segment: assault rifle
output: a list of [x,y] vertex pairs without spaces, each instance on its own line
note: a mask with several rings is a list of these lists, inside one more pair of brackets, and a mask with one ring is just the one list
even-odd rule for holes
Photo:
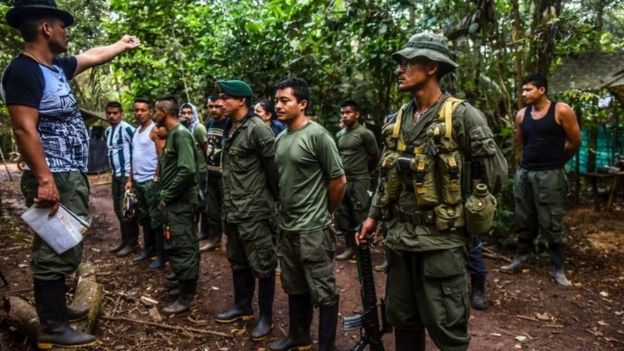
[[[363,313],[352,316],[345,316],[343,323],[343,330],[347,331],[356,330],[360,330],[361,337],[357,344],[352,348],[352,351],[361,351],[365,349],[366,345],[369,345],[371,351],[384,351],[382,338],[383,334],[391,331],[391,328],[385,317],[385,305],[382,298],[379,306],[377,300],[371,260],[370,248],[368,242],[362,242],[358,247],[356,254],[359,279],[361,284],[361,293],[363,308]],[[381,314],[381,328],[379,317]]]

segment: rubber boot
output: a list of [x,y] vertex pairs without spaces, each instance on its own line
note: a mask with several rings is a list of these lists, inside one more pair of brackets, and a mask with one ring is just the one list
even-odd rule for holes
[[67,306],[67,317],[70,322],[81,320],[87,316],[90,310],[89,307],[73,307]]
[[177,279],[174,271],[171,272],[165,275],[165,278],[169,281],[177,281]]
[[213,234],[207,237],[208,241],[206,244],[200,247],[200,251],[202,252],[207,251],[211,251],[216,250],[216,249],[221,247],[221,233],[217,234]]
[[312,318],[312,307],[310,295],[288,295],[289,313],[289,331],[287,336],[283,339],[269,344],[268,347],[270,351],[293,351],[291,350],[305,351],[312,350],[312,342],[310,334],[310,329]]
[[470,300],[472,308],[479,310],[484,310],[488,308],[488,302],[487,300],[485,282],[486,284],[486,276],[482,275],[471,275],[471,298]]
[[145,260],[155,255],[155,229],[151,228],[148,226],[143,226],[143,238],[144,244],[142,253],[134,258],[133,257],[133,261],[137,262]]
[[168,315],[173,314],[184,312],[189,310],[194,303],[194,299],[196,291],[197,285],[197,279],[192,279],[190,280],[183,280],[179,281],[179,295],[177,301],[170,305],[162,309],[163,313]]
[[338,298],[335,303],[330,305],[321,305],[319,309],[319,351],[335,351],[335,344],[338,315],[339,303]]
[[395,351],[425,351],[426,347],[425,328],[417,329],[412,329],[408,330],[395,328]]
[[208,239],[210,236],[209,228],[206,214],[205,213],[201,213],[200,224],[200,230],[198,234],[198,241]]
[[231,323],[241,319],[244,321],[248,321],[253,319],[252,301],[255,288],[255,279],[251,270],[249,268],[244,270],[233,271],[234,301],[234,305],[226,311],[217,315],[216,321],[219,323]]
[[258,341],[263,339],[269,335],[273,326],[272,317],[272,312],[275,289],[275,275],[264,278],[260,278],[258,281],[258,302],[260,314],[258,323],[256,324],[251,333],[251,339],[254,341]]
[[114,253],[116,253],[125,247],[127,243],[127,236],[125,230],[123,230],[122,223],[120,223],[120,239],[118,243],[113,246],[109,249],[109,252]]
[[166,257],[164,245],[164,238],[162,229],[154,229],[154,245],[155,249],[156,259],[149,264],[148,267],[150,269],[156,269],[160,268],[164,266],[166,261]]
[[554,278],[557,284],[564,287],[570,287],[572,284],[565,275],[565,272],[563,268],[565,259],[565,245],[557,244],[551,244],[549,247],[551,263],[553,267]]
[[121,229],[124,233],[126,240],[126,245],[119,251],[116,254],[117,257],[123,257],[128,255],[135,251],[138,245],[138,226],[135,220],[130,222],[124,222],[120,223]]
[[510,264],[506,265],[500,267],[500,271],[504,273],[516,273],[522,270],[522,269],[528,260],[530,256],[531,246],[532,243],[529,241],[519,240],[517,249],[516,254],[514,258]]
[[67,315],[67,308],[65,298],[65,280],[63,278],[50,281],[34,279],[34,291],[36,308],[40,323],[37,333],[37,347],[40,349],[51,349],[54,347],[82,347],[94,344],[96,340],[95,336],[76,331],[69,326]]
[[374,266],[374,270],[380,272],[387,272],[389,268],[387,249],[385,249],[384,252],[384,259],[382,263],[378,265]]
[[341,254],[336,256],[335,259],[338,261],[343,261],[351,259],[354,256],[355,252],[355,242],[354,233],[350,232],[346,232],[344,233],[345,243],[345,249]]

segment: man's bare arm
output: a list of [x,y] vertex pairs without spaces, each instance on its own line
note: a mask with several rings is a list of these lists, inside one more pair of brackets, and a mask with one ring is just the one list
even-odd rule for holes
[[581,143],[581,135],[580,128],[577,117],[573,109],[565,103],[558,103],[556,107],[556,115],[558,115],[559,122],[563,129],[566,137],[565,154],[567,160],[571,159],[577,151]]
[[9,105],[8,109],[11,120],[13,130],[21,155],[38,182],[37,196],[34,202],[40,207],[51,207],[50,215],[52,215],[58,210],[60,196],[52,174],[47,164],[40,137],[37,127],[39,112],[36,108],[20,105]]
[[77,62],[76,70],[74,75],[78,75],[89,68],[105,63],[113,59],[117,56],[126,51],[138,47],[140,44],[140,40],[134,36],[124,35],[119,41],[111,45],[92,48],[76,56]]
[[328,208],[330,213],[333,214],[341,202],[343,198],[346,188],[346,177],[343,175],[336,178],[332,179],[328,182]]
[[524,116],[525,110],[527,108],[522,108],[517,114],[515,120],[515,136],[516,160],[522,160],[524,138],[521,126]]

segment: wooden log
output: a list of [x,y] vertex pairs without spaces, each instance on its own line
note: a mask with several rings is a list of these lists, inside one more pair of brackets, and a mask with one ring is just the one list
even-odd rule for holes
[[7,314],[6,317],[10,324],[16,327],[33,340],[35,339],[37,330],[39,323],[38,317],[34,306],[32,306],[25,298],[14,296],[7,296],[4,300],[4,309]]

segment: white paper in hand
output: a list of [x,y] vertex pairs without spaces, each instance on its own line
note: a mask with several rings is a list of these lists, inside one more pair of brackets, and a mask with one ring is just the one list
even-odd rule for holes
[[61,205],[55,215],[51,217],[48,215],[50,208],[40,208],[33,205],[20,217],[59,255],[77,245],[83,238],[82,234],[88,229],[89,223],[84,220]]

